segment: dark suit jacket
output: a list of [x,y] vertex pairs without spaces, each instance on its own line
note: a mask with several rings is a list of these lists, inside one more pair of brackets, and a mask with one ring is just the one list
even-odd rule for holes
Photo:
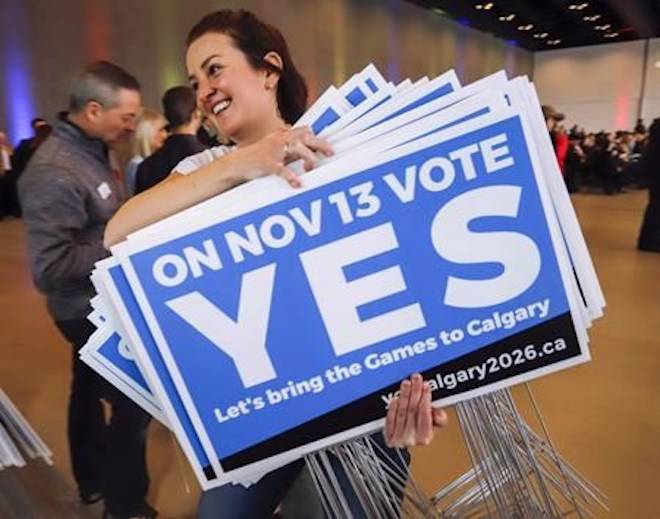
[[180,161],[189,156],[200,152],[206,149],[197,139],[194,135],[179,135],[175,134],[168,137],[163,146],[139,165],[136,174],[136,194],[146,190],[165,179]]

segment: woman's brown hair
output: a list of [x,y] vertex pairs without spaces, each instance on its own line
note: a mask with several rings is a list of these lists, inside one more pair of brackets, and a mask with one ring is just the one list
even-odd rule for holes
[[[244,53],[249,63],[257,70],[267,69],[280,74],[277,89],[277,99],[278,109],[284,121],[289,124],[295,123],[306,110],[308,90],[305,81],[294,65],[286,42],[279,30],[272,26],[263,22],[252,13],[245,10],[221,10],[204,16],[190,31],[186,40],[187,47],[202,36],[208,33],[221,33],[230,36],[238,49]],[[281,57],[283,65],[281,70],[264,59],[269,52],[276,52]]]

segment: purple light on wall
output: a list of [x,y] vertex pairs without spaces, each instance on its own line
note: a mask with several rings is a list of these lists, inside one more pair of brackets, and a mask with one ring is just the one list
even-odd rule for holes
[[31,88],[30,75],[26,50],[23,35],[27,34],[25,27],[24,8],[19,0],[10,0],[4,9],[3,38],[3,61],[5,65],[5,97],[4,101],[9,121],[8,134],[13,143],[32,135],[32,130],[30,124],[31,119],[35,117],[35,111]]

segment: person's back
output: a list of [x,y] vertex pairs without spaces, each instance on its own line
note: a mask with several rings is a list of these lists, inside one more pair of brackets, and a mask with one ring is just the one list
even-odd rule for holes
[[165,116],[169,123],[171,134],[160,149],[146,159],[138,166],[135,185],[135,192],[139,193],[152,187],[165,179],[179,162],[189,156],[203,151],[206,147],[200,143],[196,136],[201,124],[201,115],[197,109],[197,103],[195,93],[189,86],[179,86],[168,89],[165,93],[162,100]]
[[136,177],[136,193],[139,193],[154,186],[166,178],[178,163],[185,158],[200,152],[207,148],[197,140],[196,136],[177,134],[168,137],[163,146],[163,147],[147,158],[138,166]]
[[[93,292],[89,277],[88,265],[107,255],[101,241],[106,223],[124,200],[123,191],[111,170],[106,147],[101,141],[87,138],[78,127],[62,119],[57,124],[52,134],[35,152],[19,181],[19,192],[28,234],[28,249],[35,284],[47,297],[48,309],[56,320],[69,319],[85,315]],[[83,243],[84,247],[74,248],[67,245],[73,241]],[[80,213],[78,207],[86,207],[87,213]]]

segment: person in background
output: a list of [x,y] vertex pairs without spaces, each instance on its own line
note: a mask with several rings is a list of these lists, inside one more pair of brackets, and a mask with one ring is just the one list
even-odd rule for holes
[[162,102],[165,115],[169,123],[170,135],[160,149],[138,166],[136,177],[136,193],[142,192],[165,179],[179,162],[189,156],[203,151],[207,148],[197,139],[197,133],[200,129],[202,117],[200,112],[197,108],[195,93],[189,86],[178,86],[168,89],[163,97]]
[[560,124],[565,118],[564,114],[560,113],[551,106],[547,105],[543,105],[542,110],[555,154],[561,171],[563,176],[564,170],[564,165],[566,156],[568,149],[568,137],[562,125]]
[[584,177],[585,159],[585,153],[582,148],[580,142],[579,134],[575,133],[570,137],[569,144],[564,166],[564,177],[568,191],[571,193],[578,191],[581,182]]
[[7,214],[9,214],[9,178],[12,167],[12,163],[11,158],[14,151],[8,141],[6,134],[0,131],[0,220]]
[[563,125],[559,123],[555,127],[554,134],[555,151],[560,169],[564,179],[566,175],[565,168],[566,157],[569,149],[569,138]]
[[45,141],[52,131],[52,127],[43,119],[37,118],[32,121],[35,134],[32,138],[22,140],[14,150],[12,157],[12,168],[6,178],[7,194],[7,213],[17,217],[21,217],[21,207],[17,191],[18,182],[29,161],[41,144]]
[[197,133],[197,138],[205,147],[209,148],[213,147],[218,146],[222,144],[221,139],[217,132],[217,130],[214,126],[211,120],[207,117],[203,115],[202,122],[200,127]]
[[[91,312],[90,300],[95,293],[89,277],[96,262],[108,255],[102,241],[106,223],[125,200],[123,185],[110,164],[108,147],[132,136],[141,110],[140,85],[135,78],[116,65],[103,61],[90,64],[73,81],[70,93],[69,110],[57,123],[52,135],[36,151],[19,182],[19,192],[24,211],[29,261],[35,285],[46,297],[48,310],[61,334],[70,342],[73,372],[68,413],[68,437],[73,472],[81,502],[89,504],[104,499],[104,519],[152,519],[157,513],[146,502],[149,481],[146,466],[146,434],[150,416],[80,360],[79,352],[96,328],[86,317]],[[111,408],[110,420],[106,421],[101,399],[107,401]]]
[[32,137],[21,140],[14,150],[13,163],[13,168],[18,178],[25,168],[30,158],[35,152],[38,145],[35,145],[35,141],[40,140],[43,142],[50,132],[47,129],[51,127],[45,119],[39,117],[32,119],[31,124],[34,134]]
[[656,118],[650,126],[648,143],[642,157],[640,166],[642,175],[646,178],[647,185],[649,186],[649,199],[643,219],[638,239],[638,249],[650,252],[660,252],[660,118]]
[[133,143],[133,155],[126,167],[124,178],[124,185],[128,196],[132,196],[135,192],[135,187],[137,170],[142,161],[162,147],[168,135],[167,126],[167,121],[163,115],[156,111],[146,108],[143,110],[136,128]]
[[7,136],[4,132],[0,131],[0,173],[5,173],[9,171],[12,167],[11,162],[11,158],[13,154],[13,149],[9,143]]

